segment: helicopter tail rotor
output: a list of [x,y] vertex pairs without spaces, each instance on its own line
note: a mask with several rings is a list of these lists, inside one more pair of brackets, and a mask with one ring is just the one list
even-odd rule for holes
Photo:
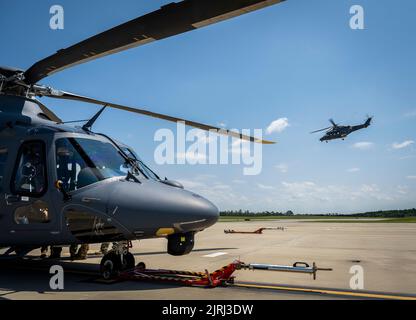
[[367,113],[367,119],[364,125],[367,127],[370,126],[373,119],[373,116],[369,116]]

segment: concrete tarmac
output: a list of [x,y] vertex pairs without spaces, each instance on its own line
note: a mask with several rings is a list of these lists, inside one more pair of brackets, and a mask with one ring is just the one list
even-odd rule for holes
[[[325,223],[296,220],[281,220],[279,221],[221,222],[196,235],[196,246],[190,255],[179,257],[169,256],[166,252],[166,239],[156,239],[135,241],[133,251],[137,262],[144,261],[148,268],[199,271],[213,271],[237,259],[247,263],[260,263],[290,265],[297,261],[314,262],[320,267],[334,269],[329,272],[318,272],[316,281],[310,275],[267,271],[257,271],[241,270],[235,273],[237,286],[211,289],[183,287],[164,283],[123,282],[111,284],[96,283],[101,256],[93,253],[99,250],[99,245],[92,245],[88,261],[68,262],[69,253],[66,247],[63,254],[63,265],[65,272],[65,287],[63,291],[54,291],[49,288],[50,273],[45,264],[57,264],[57,261],[48,261],[12,262],[0,261],[0,299],[160,299],[164,300],[177,299],[242,299],[246,300],[261,299],[374,299],[396,295],[402,298],[411,297],[416,298],[416,224],[386,223]],[[362,267],[364,275],[364,290],[351,290],[350,285],[351,277],[350,268],[357,265]],[[285,231],[277,230],[266,230],[261,234],[224,234],[224,228],[245,231],[253,231],[261,227],[285,227]],[[36,257],[40,251],[33,251],[30,255]],[[381,296],[365,292],[374,292],[386,294]]]

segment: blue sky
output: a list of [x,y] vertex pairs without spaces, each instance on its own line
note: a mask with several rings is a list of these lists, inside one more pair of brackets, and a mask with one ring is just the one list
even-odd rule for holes
[[[416,207],[416,145],[415,123],[416,119],[416,45],[414,40],[416,1],[403,0],[398,4],[383,0],[289,0],[284,3],[192,32],[110,56],[69,69],[43,80],[47,84],[56,88],[214,125],[224,123],[231,128],[266,128],[276,119],[287,118],[290,125],[284,131],[264,136],[279,143],[263,147],[263,170],[259,176],[243,176],[243,165],[155,165],[153,155],[158,142],[152,138],[159,128],[175,129],[176,125],[115,110],[106,110],[94,129],[106,133],[132,146],[160,175],[181,181],[189,188],[207,197],[223,209],[278,210],[292,210],[299,213],[345,212]],[[77,1],[0,1],[0,26],[3,44],[0,53],[0,64],[25,68],[60,49],[119,24],[156,9],[169,1],[105,0]],[[319,135],[310,135],[310,131],[325,127],[331,117],[342,124],[357,124],[364,121],[366,114],[374,115],[374,126],[353,134],[344,141],[336,141],[326,144],[319,142]],[[65,120],[89,118],[99,108],[81,103],[43,99],[46,104]],[[49,8],[55,4],[63,5],[65,12],[65,29],[56,31],[49,29]],[[349,8],[356,3],[365,9],[365,30],[350,30],[349,25]]]

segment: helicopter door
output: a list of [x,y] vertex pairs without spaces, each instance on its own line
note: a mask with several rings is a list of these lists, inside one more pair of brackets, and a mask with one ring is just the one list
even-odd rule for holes
[[55,231],[58,226],[58,220],[55,214],[49,197],[48,188],[47,161],[46,154],[46,143],[41,140],[32,140],[23,142],[20,147],[17,156],[15,165],[10,182],[10,193],[6,195],[6,202],[8,210],[11,215],[12,224],[11,231],[15,233],[20,233],[30,230],[30,237],[42,236],[46,240],[45,236]]

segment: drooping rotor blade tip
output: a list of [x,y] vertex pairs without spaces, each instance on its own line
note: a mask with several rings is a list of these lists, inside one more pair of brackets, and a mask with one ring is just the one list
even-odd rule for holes
[[262,144],[273,145],[271,144],[275,144],[278,142],[274,141],[270,141],[264,140],[263,139]]

